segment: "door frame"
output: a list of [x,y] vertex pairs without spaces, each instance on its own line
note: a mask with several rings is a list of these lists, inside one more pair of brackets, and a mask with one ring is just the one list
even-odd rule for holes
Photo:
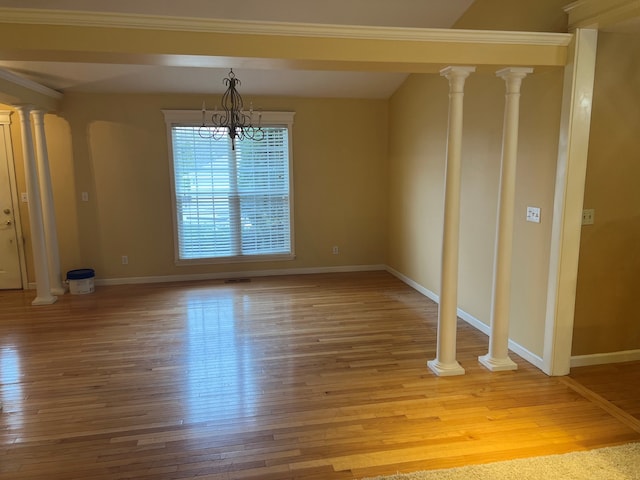
[[14,112],[10,110],[0,110],[0,141],[0,149],[4,145],[5,152],[8,171],[10,192],[14,216],[14,223],[16,231],[21,278],[22,290],[28,289],[28,283],[26,263],[26,257],[20,207],[16,177],[15,166],[15,161],[11,133],[11,114]]

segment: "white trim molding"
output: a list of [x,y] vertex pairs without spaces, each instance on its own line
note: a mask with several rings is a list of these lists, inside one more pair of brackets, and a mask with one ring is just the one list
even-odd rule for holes
[[[439,304],[439,296],[432,291],[424,287],[410,278],[404,275],[391,267],[387,266],[386,270],[393,275],[417,291],[436,303]],[[511,351],[541,370],[543,369],[543,359],[512,340],[509,340],[508,346]],[[458,317],[489,337],[491,327],[480,320],[462,309],[458,308],[457,313]]]
[[19,86],[32,91],[46,96],[56,100],[59,100],[63,98],[63,94],[57,91],[35,82],[29,79],[13,73],[3,68],[0,68],[0,79],[2,79]]
[[571,368],[576,367],[596,365],[628,362],[640,360],[640,349],[638,350],[631,350],[615,352],[602,353],[576,356],[571,356]]
[[[351,265],[328,267],[317,267],[265,270],[222,272],[198,274],[184,274],[153,276],[104,278],[96,277],[93,283],[97,286],[128,285],[196,281],[219,280],[228,280],[261,277],[292,275],[298,275],[332,273],[342,273],[376,271],[386,271],[386,265]],[[28,283],[28,289],[35,289],[36,283]]]
[[547,46],[568,46],[571,40],[571,34],[540,32],[490,31],[482,31],[458,29],[440,29],[350,26],[285,22],[247,21],[220,19],[207,19],[188,17],[176,17],[141,14],[130,14],[44,9],[8,8],[4,7],[0,9],[0,17],[4,23],[30,24],[93,27],[104,27],[235,34],[272,35],[361,39],[404,40],[434,42],[503,44],[513,44]]
[[2,137],[0,140],[0,147],[4,147],[5,151],[9,177],[9,184],[11,191],[11,195],[14,212],[14,221],[17,238],[21,241],[18,241],[18,251],[21,275],[21,282],[23,290],[28,288],[28,277],[25,246],[21,215],[19,206],[18,192],[15,167],[15,159],[13,149],[13,143],[10,126],[11,124],[11,115],[15,112],[6,110],[0,111],[0,134]]
[[565,69],[553,212],[551,237],[543,356],[545,373],[558,376],[569,374],[572,341],[581,229],[581,219],[584,195],[594,80],[598,31],[579,28],[576,32],[569,63]]
[[288,132],[287,139],[288,143],[287,150],[288,154],[287,163],[289,180],[288,184],[289,232],[289,252],[279,254],[243,255],[237,252],[233,256],[213,257],[205,257],[190,259],[181,258],[179,243],[186,238],[181,236],[178,221],[178,213],[176,187],[176,178],[174,150],[174,142],[172,131],[174,126],[187,126],[198,127],[205,124],[208,113],[203,102],[202,110],[161,110],[165,121],[169,155],[171,188],[173,228],[174,262],[176,266],[240,263],[271,261],[288,261],[296,259],[295,250],[294,206],[293,157],[293,126],[295,111],[259,111],[260,124],[265,127],[286,127]]
[[188,281],[213,280],[222,280],[243,278],[294,275],[316,274],[329,273],[341,273],[375,271],[382,271],[386,270],[385,265],[346,265],[344,266],[297,268],[270,270],[238,271],[232,272],[223,272],[199,274],[188,274],[157,276],[132,277],[112,278],[104,279],[96,278],[95,282],[96,286],[109,285],[142,284]]
[[637,0],[578,0],[564,7],[565,12],[568,14],[570,31],[579,28],[595,28],[602,29],[612,27],[618,24],[640,19],[640,2]]
[[[201,125],[202,121],[202,110],[183,110],[163,109],[161,111],[164,117],[167,126],[188,124],[197,125]],[[261,115],[262,125],[285,125],[292,129],[295,115],[295,111],[260,111],[254,110],[254,116]],[[207,110],[207,114],[214,113]]]

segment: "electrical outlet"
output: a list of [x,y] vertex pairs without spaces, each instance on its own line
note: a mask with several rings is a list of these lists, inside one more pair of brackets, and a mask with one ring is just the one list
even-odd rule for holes
[[584,209],[582,213],[582,225],[590,225],[594,224],[595,218],[595,210],[593,209]]
[[337,246],[333,246],[332,250],[332,254],[337,255],[339,254],[339,247]]
[[536,207],[532,207],[528,206],[527,208],[526,215],[526,221],[530,222],[539,223],[540,223],[540,208]]
[[121,261],[123,265],[128,265],[129,261],[128,260],[128,256],[126,255],[124,255],[121,257]]

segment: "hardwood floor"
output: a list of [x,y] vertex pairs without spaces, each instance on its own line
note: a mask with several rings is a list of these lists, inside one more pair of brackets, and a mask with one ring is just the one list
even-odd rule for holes
[[573,368],[569,376],[583,387],[589,390],[589,395],[597,400],[604,399],[612,409],[617,409],[634,419],[640,427],[640,361]]
[[[467,375],[439,379],[425,365],[434,357],[438,306],[385,272],[358,273],[255,278],[248,282],[209,282],[100,287],[91,295],[64,295],[53,306],[31,307],[33,292],[0,292],[0,400],[5,405],[0,417],[0,479],[262,479],[349,479],[578,450],[640,441],[640,428],[604,407],[607,402],[588,395],[586,376],[552,378],[512,354],[519,367],[518,371],[490,373],[476,361],[487,350],[487,337],[460,320],[457,356]],[[623,386],[637,399],[640,388],[637,383]],[[606,398],[609,385],[599,395]]]

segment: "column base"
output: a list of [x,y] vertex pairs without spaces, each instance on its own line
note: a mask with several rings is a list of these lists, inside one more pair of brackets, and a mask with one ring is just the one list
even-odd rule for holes
[[427,362],[428,367],[438,376],[449,376],[464,375],[465,371],[456,360],[455,362],[445,364],[436,359]]
[[66,293],[66,289],[62,287],[53,287],[55,288],[51,288],[51,294],[54,296],[63,295]]
[[491,357],[489,353],[486,355],[478,357],[479,362],[491,371],[500,371],[517,370],[517,364],[511,360],[508,356],[500,359]]
[[56,296],[48,296],[46,297],[37,297],[33,300],[31,304],[35,306],[44,305],[49,305],[54,303],[58,300]]

